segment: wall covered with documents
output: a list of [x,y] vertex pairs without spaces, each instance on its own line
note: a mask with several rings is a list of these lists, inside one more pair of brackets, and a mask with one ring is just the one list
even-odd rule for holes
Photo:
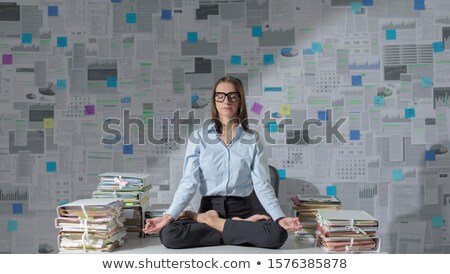
[[[42,0],[0,1],[0,253],[56,253],[55,207],[75,200],[90,198],[98,185],[98,174],[105,172],[145,172],[154,175],[150,203],[169,203],[181,176],[185,146],[183,142],[197,119],[202,122],[209,117],[213,83],[225,74],[239,77],[245,85],[249,115],[258,121],[266,138],[269,163],[279,169],[281,179],[279,200],[286,213],[293,214],[290,198],[296,194],[334,194],[341,200],[344,209],[364,210],[378,219],[382,251],[393,253],[450,253],[450,116],[450,2],[446,0],[220,0],[86,0],[80,1]],[[183,125],[177,128],[170,120],[178,115]]]

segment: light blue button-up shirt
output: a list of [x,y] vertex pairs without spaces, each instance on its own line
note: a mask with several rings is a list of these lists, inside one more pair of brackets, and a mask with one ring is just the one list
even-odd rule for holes
[[285,216],[281,208],[270,181],[269,169],[264,151],[264,141],[257,133],[244,131],[242,127],[238,127],[235,136],[227,146],[216,131],[214,124],[210,124],[207,128],[202,128],[194,131],[188,142],[185,155],[183,175],[171,205],[166,214],[169,214],[176,219],[193,197],[198,187],[202,196],[236,196],[245,197],[250,195],[254,189],[257,196],[264,208],[274,221]]

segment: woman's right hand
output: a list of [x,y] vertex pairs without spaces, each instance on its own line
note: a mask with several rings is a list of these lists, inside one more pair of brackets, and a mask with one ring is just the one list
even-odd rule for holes
[[144,233],[149,234],[154,234],[158,233],[168,224],[174,220],[172,216],[170,215],[163,215],[165,216],[148,219],[146,220],[146,224],[144,229],[143,230]]

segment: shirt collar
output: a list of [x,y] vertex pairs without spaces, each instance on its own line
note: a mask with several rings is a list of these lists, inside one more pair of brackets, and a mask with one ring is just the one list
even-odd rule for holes
[[[207,130],[208,128],[208,133],[216,133],[217,135],[216,126],[215,128],[215,124],[216,123],[212,122],[208,125]],[[237,132],[236,132],[237,134],[236,135],[240,134],[243,130],[243,128],[241,124],[239,124],[237,128]]]

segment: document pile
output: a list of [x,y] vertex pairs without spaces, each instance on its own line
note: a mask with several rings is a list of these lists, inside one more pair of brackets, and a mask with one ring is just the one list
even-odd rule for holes
[[317,245],[323,247],[329,252],[379,252],[380,248],[380,239],[376,234],[378,227],[378,221],[373,217],[364,211],[360,210],[318,210],[317,217],[317,228],[316,233]]
[[296,214],[300,221],[303,229],[295,234],[299,237],[303,235],[315,235],[317,223],[316,220],[316,215],[319,209],[336,210],[341,209],[341,202],[338,198],[334,196],[320,195],[315,195],[299,194],[291,198],[293,204],[293,208],[296,212]]
[[93,198],[114,198],[123,200],[124,204],[125,223],[124,224],[128,233],[136,233],[140,236],[143,236],[144,220],[144,213],[149,207],[151,183],[152,183],[152,177],[150,174],[136,173],[120,173],[112,172],[100,174],[100,182],[96,191],[93,192]]
[[119,246],[123,245],[127,235],[126,231],[123,227],[124,218],[123,209],[123,201],[115,199],[82,199],[63,205],[57,207],[57,217],[55,220],[55,226],[60,229],[58,237],[58,248],[61,253],[94,252],[101,252],[110,251]]

